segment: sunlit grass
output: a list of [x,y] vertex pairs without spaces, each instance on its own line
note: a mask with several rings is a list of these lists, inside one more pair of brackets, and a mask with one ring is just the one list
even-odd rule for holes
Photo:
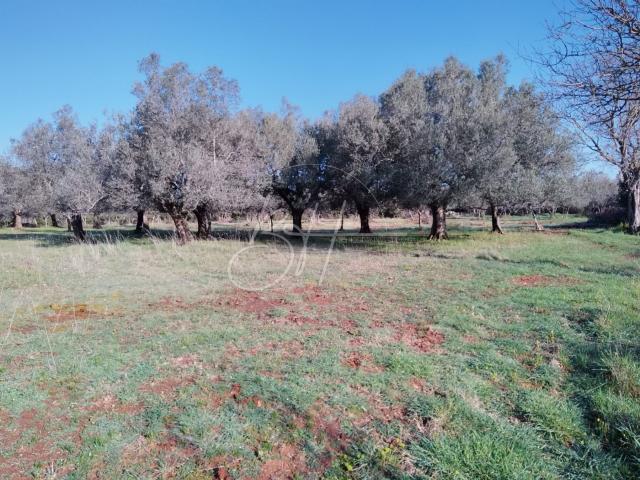
[[[640,470],[640,365],[637,332],[640,321],[640,245],[636,238],[612,231],[552,229],[534,234],[524,218],[505,223],[509,233],[500,236],[459,225],[476,219],[451,220],[451,242],[430,242],[406,222],[398,222],[388,232],[412,239],[395,241],[377,235],[366,241],[338,242],[329,256],[324,239],[310,240],[304,257],[301,241],[260,240],[252,250],[241,240],[215,240],[178,246],[159,229],[153,238],[135,238],[123,230],[93,231],[94,243],[76,245],[61,230],[0,231],[0,477],[83,478],[100,473],[107,478],[210,477],[254,478],[272,472],[303,478],[634,478]],[[237,285],[262,286],[282,277],[268,289],[248,293]],[[239,259],[229,278],[229,260]],[[332,229],[325,220],[315,230]]]

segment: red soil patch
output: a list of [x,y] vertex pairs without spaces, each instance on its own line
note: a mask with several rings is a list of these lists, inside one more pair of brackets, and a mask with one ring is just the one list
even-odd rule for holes
[[203,369],[203,363],[197,355],[193,354],[190,354],[182,356],[173,358],[169,361],[174,367],[181,368],[190,368],[194,367],[199,369]]
[[111,413],[134,415],[144,411],[144,406],[142,403],[122,404],[114,395],[108,394],[95,400],[91,405],[85,409],[90,412]]
[[265,314],[275,308],[289,305],[286,300],[279,298],[271,298],[264,292],[256,292],[237,289],[230,295],[226,298],[218,302],[218,305],[227,306],[239,311],[247,313],[252,313]]
[[[176,478],[181,467],[186,463],[191,461],[195,458],[197,463],[201,463],[199,450],[191,444],[180,441],[175,435],[168,434],[158,440],[148,439],[142,436],[139,437],[123,449],[120,459],[123,469],[134,466],[138,469],[142,468],[148,471],[157,471],[158,466],[162,465],[162,470],[164,474],[162,478]],[[95,478],[102,478],[99,472],[95,472]]]
[[304,476],[307,471],[306,463],[304,453],[294,446],[290,444],[281,444],[275,453],[275,458],[268,460],[262,465],[260,473],[257,478],[260,480],[289,480],[295,478]]
[[229,393],[230,398],[235,399],[233,400],[238,400],[239,397],[241,393],[241,385],[237,383],[236,383],[234,384],[233,384]]
[[49,321],[55,323],[61,323],[70,320],[85,320],[90,317],[95,316],[101,313],[83,303],[68,305],[50,305],[49,307],[54,313],[47,315],[44,318]]
[[98,305],[76,304],[65,304],[61,305],[53,304],[48,307],[54,312],[43,317],[51,323],[60,323],[72,320],[85,320],[94,317],[113,316],[116,312],[110,312],[103,306]]
[[539,286],[558,285],[570,285],[579,283],[578,280],[568,277],[554,277],[534,274],[532,275],[521,276],[513,278],[512,282],[518,286],[527,287]]
[[445,339],[444,335],[429,326],[425,329],[419,329],[415,324],[409,323],[404,323],[397,327],[395,336],[395,340],[422,352],[429,353],[435,351],[437,347],[443,343]]
[[370,354],[366,354],[359,352],[355,351],[348,354],[342,361],[343,365],[356,369],[360,369],[363,371],[371,373],[384,371],[384,368],[376,364],[373,358]]
[[[0,427],[0,438],[3,450],[15,450],[8,457],[0,456],[0,478],[6,479],[29,478],[27,474],[36,463],[43,465],[50,465],[66,458],[67,454],[53,444],[47,434],[51,427],[51,419],[33,409],[23,411],[15,421],[13,427],[9,427],[10,415],[2,414],[2,427]],[[26,444],[18,445],[19,441],[26,435],[31,435],[35,440]]]
[[170,399],[176,396],[176,391],[180,388],[194,384],[194,377],[190,376],[188,377],[171,377],[159,380],[152,381],[141,386],[139,391],[146,393],[152,393],[166,399]]
[[325,291],[320,288],[320,287],[312,285],[305,285],[307,286],[295,288],[292,292],[298,295],[302,295],[303,298],[306,304],[321,306],[329,305],[335,303],[335,299]]
[[169,297],[162,297],[160,300],[154,303],[150,303],[148,306],[154,310],[173,311],[178,310],[182,310],[187,309],[192,307],[193,305],[186,303],[183,299],[179,298]]

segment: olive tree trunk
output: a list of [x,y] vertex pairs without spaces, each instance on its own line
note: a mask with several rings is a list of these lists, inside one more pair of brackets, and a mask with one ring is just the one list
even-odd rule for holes
[[448,239],[448,236],[446,226],[446,210],[444,205],[433,205],[430,207],[432,216],[432,223],[431,230],[429,238],[435,240],[443,240]]
[[357,212],[360,219],[360,229],[359,233],[366,234],[372,233],[370,227],[369,223],[370,215],[370,206],[357,206]]
[[149,228],[147,224],[145,224],[144,219],[145,211],[144,209],[140,209],[136,211],[137,216],[136,223],[135,232],[139,234],[145,233]]
[[52,227],[56,228],[60,228],[60,226],[58,222],[57,217],[55,213],[51,213],[50,216]]
[[190,231],[188,225],[187,221],[184,215],[180,213],[175,212],[170,214],[175,226],[178,243],[183,244],[190,242],[194,238]]
[[198,206],[194,211],[197,221],[197,232],[196,236],[201,239],[205,239],[209,238],[211,231],[211,221],[209,213],[206,207],[202,206]]
[[301,233],[302,231],[302,217],[305,209],[293,208],[291,210],[293,226],[293,231]]
[[21,229],[23,225],[22,222],[22,215],[20,211],[14,211],[13,214],[13,219],[12,224],[13,228],[17,229]]
[[493,204],[490,205],[490,209],[492,220],[492,232],[495,233],[503,234],[504,233],[501,227],[497,207]]
[[73,214],[70,219],[70,223],[74,236],[78,241],[83,242],[86,240],[86,233],[83,226],[83,220],[81,214]]

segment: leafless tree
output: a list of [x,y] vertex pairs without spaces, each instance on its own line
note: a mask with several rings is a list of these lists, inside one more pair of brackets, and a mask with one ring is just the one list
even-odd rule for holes
[[540,53],[538,59],[549,75],[546,80],[554,99],[562,105],[567,117],[580,133],[584,143],[604,160],[617,167],[629,192],[627,211],[629,233],[640,234],[640,3],[636,0],[574,0],[568,9],[562,12],[563,21],[550,29],[550,48]]

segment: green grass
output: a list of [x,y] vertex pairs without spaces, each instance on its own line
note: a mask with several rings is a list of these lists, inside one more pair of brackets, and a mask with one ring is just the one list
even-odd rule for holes
[[[296,255],[292,268],[270,289],[247,293],[229,280],[229,260],[236,255],[231,271],[236,284],[258,286],[278,279],[290,260],[283,241],[266,241],[237,255],[248,244],[234,239],[176,245],[164,235],[140,239],[118,230],[91,233],[96,243],[77,245],[59,230],[0,231],[0,478],[205,478],[321,478],[344,479],[413,478],[491,479],[634,478],[640,474],[640,240],[616,231],[560,228],[537,234],[523,229],[528,219],[506,221],[507,234],[499,237],[479,230],[480,219],[453,220],[450,242],[431,242],[406,224],[394,223],[370,238],[340,237],[328,258],[326,237],[310,239],[304,262],[300,262],[301,243],[292,240]],[[580,220],[559,216],[557,224]]]

